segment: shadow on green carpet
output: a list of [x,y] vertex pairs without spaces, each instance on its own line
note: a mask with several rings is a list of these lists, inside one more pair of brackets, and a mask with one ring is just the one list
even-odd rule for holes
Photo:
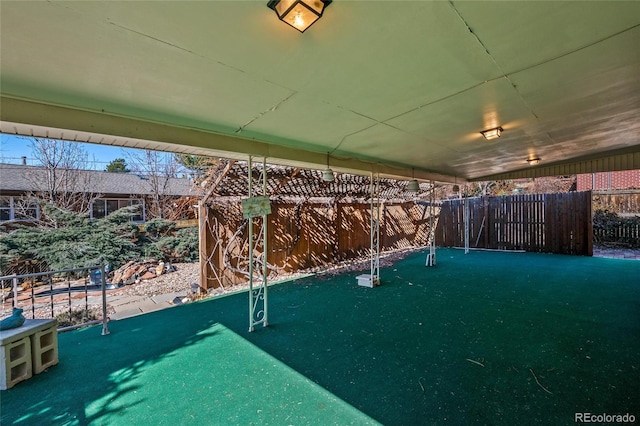
[[99,336],[99,326],[60,335],[60,364],[0,395],[0,424],[361,424],[376,421],[390,425],[451,423],[455,424],[574,423],[574,413],[640,414],[640,262],[557,255],[473,252],[439,248],[436,268],[424,267],[425,253],[414,254],[381,272],[382,286],[372,289],[357,286],[354,272],[325,278],[314,277],[269,288],[270,326],[248,334],[246,292],[110,323],[110,336]]
[[320,424],[327,418],[335,419],[338,424],[373,424],[377,423],[258,348],[222,324],[221,320],[244,324],[247,306],[246,293],[210,301],[192,304],[110,323],[110,336],[100,336],[100,327],[93,327],[59,335],[59,364],[8,391],[2,392],[0,424],[36,425],[49,424],[71,425],[102,424],[116,425],[147,424],[159,425],[198,424]]

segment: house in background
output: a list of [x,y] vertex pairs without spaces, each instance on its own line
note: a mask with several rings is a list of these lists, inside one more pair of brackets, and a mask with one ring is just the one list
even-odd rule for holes
[[593,207],[593,211],[601,210],[611,212],[623,217],[637,217],[640,213],[640,170],[622,171],[602,172],[577,175],[577,187],[579,191],[592,190]]
[[55,193],[62,197],[75,196],[73,211],[87,212],[91,218],[99,219],[123,207],[132,206],[139,207],[131,218],[133,222],[141,223],[151,218],[150,207],[157,203],[169,203],[167,207],[176,216],[171,219],[191,219],[195,213],[191,207],[201,195],[195,187],[190,179],[184,178],[158,177],[139,175],[132,173],[116,173],[88,170],[58,170],[56,175],[49,169],[37,166],[0,163],[0,222],[15,221],[26,222],[40,219],[40,209],[37,200],[43,200],[42,193]]
[[640,170],[627,170],[625,171],[618,171],[581,174],[577,175],[577,191],[596,190],[608,190],[631,189],[640,189]]

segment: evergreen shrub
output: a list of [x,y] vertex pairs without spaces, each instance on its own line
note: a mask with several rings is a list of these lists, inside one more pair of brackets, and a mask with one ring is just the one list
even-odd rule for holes
[[139,226],[129,221],[135,207],[123,208],[101,219],[91,219],[85,214],[78,214],[47,204],[42,209],[46,221],[37,226],[26,226],[18,225],[16,229],[0,234],[0,263],[4,272],[7,266],[15,265],[26,261],[43,263],[48,270],[59,270],[103,264],[108,264],[114,269],[131,260],[144,257],[155,257],[174,262],[192,262],[198,260],[198,228],[189,228],[177,230],[174,222],[161,219],[154,219],[145,225],[145,233],[141,232]]
[[622,217],[615,213],[607,210],[595,210],[593,218],[594,241],[595,245],[634,248],[640,248],[640,216]]

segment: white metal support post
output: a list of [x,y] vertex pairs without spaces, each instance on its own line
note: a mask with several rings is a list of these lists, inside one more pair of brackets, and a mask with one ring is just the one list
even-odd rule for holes
[[465,184],[464,196],[463,194],[464,200],[463,198],[464,206],[463,204],[464,210],[463,209],[464,223],[464,234],[465,254],[469,254],[469,214],[470,216],[469,207],[469,200],[467,194],[467,188]]
[[435,186],[434,181],[431,181],[431,190],[429,206],[429,222],[430,226],[429,237],[429,254],[427,255],[426,264],[425,266],[436,266],[436,250],[435,241],[436,235],[434,227],[435,225]]
[[[263,324],[264,327],[268,326],[268,310],[267,287],[268,270],[267,259],[267,214],[261,215],[261,223],[260,232],[256,239],[254,236],[253,227],[255,219],[254,215],[249,217],[248,231],[249,247],[249,318],[250,322],[249,331],[253,333],[256,325]],[[259,178],[254,183],[252,157],[249,155],[248,170],[248,190],[250,200],[254,195],[254,186],[262,184],[262,195],[267,196],[267,177],[266,158],[263,159],[263,163],[262,172]],[[256,252],[262,244],[262,254],[256,257]],[[256,271],[258,273],[259,283],[254,283]]]
[[380,215],[379,182],[379,176],[372,173],[370,185],[370,206],[371,210],[370,229],[371,234],[370,245],[370,274],[362,274],[357,277],[359,285],[367,287],[377,287],[380,283],[379,273],[380,265],[380,241],[379,237],[380,223]]
[[379,194],[379,174],[374,175],[372,173],[371,180],[371,250],[371,276],[374,286],[379,285],[380,265],[380,240],[379,236],[380,232],[380,212],[381,210]]

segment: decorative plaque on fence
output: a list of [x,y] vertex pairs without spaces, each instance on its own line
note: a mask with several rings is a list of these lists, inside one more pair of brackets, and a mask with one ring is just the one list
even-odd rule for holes
[[259,196],[257,197],[253,197],[242,200],[243,213],[243,217],[246,219],[271,214],[271,209],[269,197],[263,196]]

